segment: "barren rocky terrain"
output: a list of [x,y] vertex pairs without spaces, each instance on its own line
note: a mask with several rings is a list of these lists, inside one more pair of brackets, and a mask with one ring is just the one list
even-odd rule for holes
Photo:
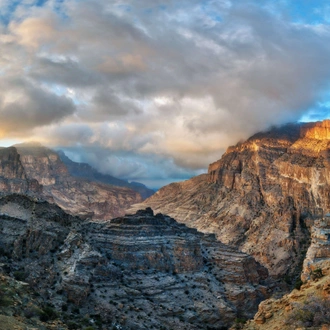
[[291,292],[278,299],[271,298],[264,301],[259,305],[259,309],[253,320],[248,321],[244,326],[234,325],[231,330],[237,329],[254,330],[277,330],[281,329],[286,330],[306,329],[317,330],[328,330],[330,326],[330,264],[328,259],[327,265],[323,263],[323,269],[316,268],[310,274],[313,276],[298,288],[300,289],[295,289]]
[[70,216],[58,207],[47,202],[37,201],[25,196],[13,195],[0,198],[0,243],[1,249],[0,260],[7,276],[17,276],[39,294],[45,302],[51,302],[51,306],[61,317],[62,322],[71,321],[70,329],[85,329],[81,323],[82,315],[86,316],[94,328],[143,329],[219,329],[229,327],[238,315],[247,318],[252,317],[257,309],[258,303],[269,296],[274,286],[268,279],[268,272],[250,256],[223,244],[215,239],[214,235],[206,235],[178,223],[174,219],[160,214],[154,215],[151,209],[140,211],[136,214],[117,218],[106,222],[83,222],[78,218]]

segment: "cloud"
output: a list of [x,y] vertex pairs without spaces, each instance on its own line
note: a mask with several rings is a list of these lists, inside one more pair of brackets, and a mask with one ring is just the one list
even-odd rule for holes
[[24,136],[33,128],[58,122],[70,115],[74,112],[75,108],[71,100],[64,96],[58,96],[44,89],[34,85],[23,79],[18,78],[9,80],[4,83],[0,83],[2,94],[0,97],[0,134],[3,136]]
[[153,154],[141,155],[134,152],[112,151],[105,152],[104,148],[99,148],[94,146],[90,148],[82,147],[61,147],[60,149],[64,151],[68,157],[77,162],[84,162],[89,164],[103,173],[109,174],[130,181],[137,181],[145,184],[152,189],[157,189],[162,186],[170,183],[174,181],[179,181],[187,179],[194,175],[202,173],[199,170],[198,172],[183,168],[175,164],[172,159]]
[[[299,119],[311,109],[314,117],[326,115],[327,107],[321,107],[328,99],[330,68],[328,61],[330,53],[330,29],[327,16],[328,6],[323,0],[316,5],[304,1],[299,14],[293,1],[236,1],[188,0],[179,1],[144,0],[140,1],[50,0],[42,3],[35,1],[21,1],[14,5],[7,1],[0,1],[0,8],[5,14],[0,32],[0,117],[2,134],[42,140],[50,145],[76,148],[102,170],[112,172],[130,179],[148,175],[162,177],[198,173],[211,162],[218,159],[227,146],[271,125]],[[161,174],[152,171],[150,158],[160,167]],[[97,161],[90,154],[94,147]],[[107,158],[112,153],[118,158]]]

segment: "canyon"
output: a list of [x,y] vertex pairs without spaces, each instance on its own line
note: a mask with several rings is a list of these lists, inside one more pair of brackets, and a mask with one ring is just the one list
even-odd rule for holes
[[128,212],[141,208],[150,207],[157,212],[165,213],[190,227],[195,228],[205,233],[215,233],[219,240],[255,257],[258,262],[265,266],[273,277],[280,278],[287,276],[293,280],[299,277],[305,255],[310,244],[312,226],[315,220],[330,210],[329,186],[330,182],[330,142],[329,138],[330,120],[321,122],[304,124],[290,124],[280,127],[275,127],[268,131],[256,134],[244,142],[240,142],[235,146],[229,147],[221,159],[209,165],[208,173],[183,182],[173,183],[160,189],[157,193],[140,204],[134,205]]
[[102,222],[83,221],[66,213],[56,205],[19,195],[8,195],[0,199],[0,244],[1,248],[0,261],[3,276],[17,277],[38,294],[37,299],[50,303],[52,308],[62,317],[61,322],[71,321],[71,329],[84,329],[83,316],[88,315],[89,326],[123,329],[145,329],[149,328],[162,329],[224,329],[231,325],[237,315],[250,319],[256,311],[259,302],[270,296],[274,284],[269,280],[267,270],[250,256],[217,241],[214,235],[206,235],[177,222],[168,216],[160,214],[154,215],[152,209],[140,210],[134,215],[129,215]]
[[[63,154],[35,144],[0,149],[0,280],[14,288],[20,287],[29,298],[14,301],[23,308],[2,309],[0,300],[0,315],[17,324],[24,321],[42,329],[52,328],[34,315],[31,322],[24,313],[24,301],[30,301],[41,316],[44,312],[42,306],[47,303],[56,315],[52,325],[65,329],[100,329],[104,327],[119,329],[241,329],[293,329],[304,324],[299,318],[305,300],[311,309],[318,306],[327,306],[329,297],[330,223],[330,163],[330,120],[314,123],[289,124],[258,133],[247,140],[229,148],[221,159],[209,165],[208,173],[164,187],[142,202],[142,195],[148,197],[153,192],[140,185],[127,182],[99,173],[87,164],[74,163]],[[326,326],[328,320],[324,317],[314,321],[320,326]],[[252,319],[244,325],[242,320]]]

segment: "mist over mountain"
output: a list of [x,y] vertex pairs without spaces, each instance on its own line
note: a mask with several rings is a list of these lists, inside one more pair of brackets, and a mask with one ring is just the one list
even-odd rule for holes
[[192,0],[156,2],[150,0],[118,2],[64,0],[60,1],[5,1],[0,3],[1,47],[3,54],[0,105],[0,138],[7,140],[14,139],[18,141],[37,140],[53,148],[60,146],[77,150],[85,157],[78,162],[86,162],[101,172],[132,181],[142,182],[152,188],[191,177],[206,171],[208,164],[219,158],[228,146],[272,125],[301,120],[314,120],[326,118],[329,112],[328,91],[330,72],[328,60],[330,54],[328,4],[325,0],[296,2],[292,1],[209,1]]
[[152,190],[147,188],[144,184],[137,182],[132,182],[130,183],[127,181],[119,179],[107,174],[103,174],[99,172],[88,164],[86,163],[78,163],[70,160],[62,150],[58,150],[57,152],[63,162],[66,166],[70,174],[75,177],[79,177],[93,181],[99,182],[121,187],[127,187],[140,193],[141,197],[145,199],[151,196],[155,192]]
[[0,147],[0,187],[0,328],[6,330],[20,329],[59,330],[263,330],[330,329],[330,119],[330,1],[259,0],[113,0],[0,0]]

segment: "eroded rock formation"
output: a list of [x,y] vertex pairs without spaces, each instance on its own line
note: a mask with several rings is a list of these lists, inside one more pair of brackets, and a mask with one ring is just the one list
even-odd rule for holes
[[230,325],[237,316],[251,317],[256,311],[258,303],[270,294],[266,284],[267,270],[249,256],[216,240],[214,235],[206,235],[177,222],[170,217],[160,214],[154,216],[151,208],[132,215],[120,217],[104,223],[83,222],[65,213],[59,208],[46,202],[36,202],[29,198],[15,195],[0,199],[0,230],[1,262],[6,264],[8,273],[21,272],[28,283],[47,301],[51,300],[57,309],[89,316],[90,320],[100,320],[104,327],[117,326],[123,329],[169,328],[182,329],[216,329]]
[[129,188],[116,186],[95,182],[81,178],[71,176],[66,166],[55,151],[44,147],[39,144],[21,144],[14,147],[0,149],[0,195],[15,193],[25,194],[43,199],[57,204],[71,214],[78,215],[83,218],[91,218],[97,220],[106,220],[118,216],[123,215],[125,209],[134,203],[143,201],[139,193]]
[[221,159],[209,166],[208,173],[184,182],[169,184],[143,203],[132,208],[132,210],[149,206],[157,212],[165,213],[188,225],[206,233],[215,233],[222,242],[238,247],[243,251],[252,255],[262,264],[266,266],[273,276],[278,276],[298,274],[307,249],[309,245],[309,232],[307,227],[312,219],[330,210],[330,159],[329,121],[305,124],[292,124],[254,135],[246,141],[229,148]]
[[[330,259],[322,263],[322,273],[304,283],[299,289],[295,289],[291,292],[278,299],[272,298],[263,301],[259,306],[258,311],[252,320],[249,321],[239,329],[252,330],[271,330],[286,329],[290,330],[303,329],[311,329],[328,330],[330,322],[329,310],[330,296]],[[232,326],[231,330],[235,330],[237,328]]]
[[310,279],[313,274],[316,270],[321,270],[325,268],[325,266],[329,266],[330,256],[330,214],[328,214],[320,219],[316,219],[311,225],[311,244],[308,249],[303,265],[303,269],[301,278],[304,282]]

